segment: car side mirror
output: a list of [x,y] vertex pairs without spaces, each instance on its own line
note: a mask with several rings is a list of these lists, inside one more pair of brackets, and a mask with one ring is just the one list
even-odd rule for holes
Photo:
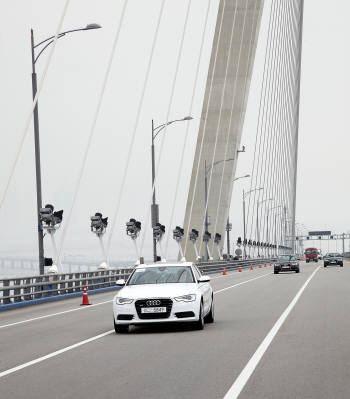
[[121,286],[125,286],[126,283],[124,279],[120,279],[116,281],[116,285]]
[[210,282],[210,277],[206,275],[201,276],[198,280],[197,279],[198,283],[200,283]]

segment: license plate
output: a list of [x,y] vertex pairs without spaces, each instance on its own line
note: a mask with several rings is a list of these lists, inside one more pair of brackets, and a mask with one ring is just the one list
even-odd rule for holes
[[290,269],[290,267],[288,266],[283,266],[282,269]]
[[167,311],[166,308],[167,307],[150,307],[148,308],[141,308],[141,313],[165,313]]

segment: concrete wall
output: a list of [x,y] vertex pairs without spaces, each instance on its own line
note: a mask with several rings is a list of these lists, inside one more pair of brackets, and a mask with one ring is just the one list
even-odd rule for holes
[[[195,260],[192,242],[187,241],[189,231],[194,228],[200,232],[199,247],[202,240],[205,209],[204,164],[206,160],[209,169],[211,164],[226,159],[234,160],[219,163],[212,167],[212,179],[208,195],[208,214],[210,218],[209,230],[214,238],[215,232],[222,235],[221,247],[224,243],[226,222],[232,191],[237,159],[237,150],[240,145],[241,135],[257,42],[264,0],[220,0],[211,57],[198,137],[192,172],[190,188],[187,202],[184,225],[186,237],[183,244],[187,260]],[[195,184],[198,165],[199,165],[197,184]],[[205,249],[203,244],[201,254],[205,255]],[[208,188],[211,170],[208,171]]]

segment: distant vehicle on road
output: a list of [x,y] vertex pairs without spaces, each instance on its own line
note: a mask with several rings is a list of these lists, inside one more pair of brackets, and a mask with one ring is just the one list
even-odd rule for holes
[[338,265],[341,267],[343,267],[343,258],[341,254],[339,253],[327,253],[324,257],[323,259],[324,263],[324,267],[326,267],[329,265],[333,264]]
[[311,261],[319,262],[318,261],[318,252],[317,248],[309,247],[311,248],[306,248],[305,251],[306,262],[309,263]]
[[116,284],[124,286],[113,299],[113,306],[114,326],[116,333],[127,333],[130,325],[139,325],[153,323],[178,322],[192,322],[194,329],[203,330],[205,322],[214,323],[214,310],[213,293],[209,276],[203,276],[195,265],[189,262],[180,263],[157,263],[148,265],[142,264],[135,268],[128,281],[118,280]]
[[288,271],[294,271],[297,273],[301,272],[300,271],[300,267],[296,257],[292,255],[280,255],[277,259],[275,264],[274,265],[274,274],[278,274],[279,272]]

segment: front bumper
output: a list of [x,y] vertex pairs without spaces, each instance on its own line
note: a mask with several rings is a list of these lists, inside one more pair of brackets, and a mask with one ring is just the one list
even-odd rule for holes
[[[158,323],[179,322],[191,322],[199,320],[200,299],[197,298],[194,302],[178,302],[172,299],[172,307],[170,313],[167,317],[160,317],[160,314],[156,314],[156,317],[154,318],[148,314],[147,318],[142,318],[136,309],[135,303],[137,300],[130,304],[122,305],[117,305],[114,301],[113,306],[113,310],[114,320],[116,324],[137,325]],[[149,298],[143,298],[140,300],[147,299]]]

